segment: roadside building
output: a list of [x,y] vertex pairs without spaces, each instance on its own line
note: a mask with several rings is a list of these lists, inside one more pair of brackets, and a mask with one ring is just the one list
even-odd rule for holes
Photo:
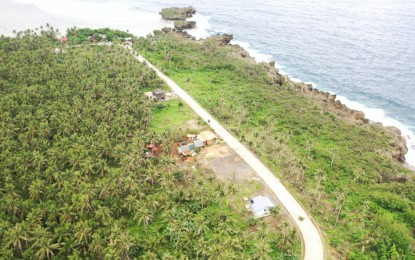
[[265,196],[258,196],[251,199],[249,206],[250,211],[254,214],[255,218],[261,218],[270,215],[270,212],[271,208],[275,207],[275,206],[269,198]]
[[95,34],[91,34],[93,35],[88,36],[88,41],[92,42],[96,42],[97,40],[97,35]]
[[210,131],[204,131],[197,135],[196,139],[201,141],[206,145],[210,145],[215,143],[216,139],[217,138],[215,134]]
[[197,141],[193,141],[195,142],[193,143],[196,148],[201,148],[205,146],[204,142],[200,140],[195,140]]
[[154,97],[158,100],[165,100],[166,96],[165,90],[164,92],[163,90],[158,88],[159,89],[154,90],[152,93]]
[[196,135],[194,134],[187,134],[187,139],[190,141],[192,141],[196,140]]
[[98,34],[98,39],[101,41],[106,41],[107,39],[106,35],[104,34]]
[[124,38],[124,44],[127,46],[132,47],[133,43],[133,41],[131,37],[128,37]]
[[64,37],[58,38],[58,41],[62,43],[64,43],[68,42],[69,39],[65,36]]
[[191,145],[183,145],[178,148],[178,153],[183,156],[186,157],[192,157],[196,155],[195,149],[196,149],[195,145],[193,144],[189,144]]
[[146,148],[144,152],[144,158],[152,158],[156,156],[161,152],[161,148],[160,145],[148,144],[146,144],[145,148]]

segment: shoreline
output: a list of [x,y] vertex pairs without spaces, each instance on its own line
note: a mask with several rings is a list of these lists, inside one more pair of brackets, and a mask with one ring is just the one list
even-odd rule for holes
[[[374,241],[394,241],[394,235],[400,236],[411,231],[410,220],[401,218],[387,225],[403,225],[398,234],[376,224],[395,213],[394,208],[387,208],[379,213],[376,209],[371,207],[369,213],[356,220],[356,212],[360,212],[366,204],[375,205],[384,198],[393,198],[393,204],[402,197],[402,205],[411,205],[405,197],[409,194],[414,175],[403,163],[389,157],[394,155],[399,157],[399,151],[389,144],[402,141],[401,133],[394,127],[387,128],[369,121],[360,111],[352,110],[336,100],[335,96],[302,83],[295,83],[277,73],[273,63],[257,63],[241,46],[229,46],[232,35],[216,35],[206,40],[194,41],[191,36],[165,28],[160,32],[155,32],[155,36],[144,39],[135,45],[135,49],[180,84],[193,96],[200,105],[205,107],[247,146],[282,180],[288,185],[316,218],[328,240],[328,258],[343,258],[352,253],[361,256],[360,246],[352,241],[368,238],[361,231],[363,220]],[[178,44],[172,55],[182,56],[180,60],[171,62],[164,55],[164,46]],[[377,251],[371,250],[363,255],[378,255]],[[404,244],[400,250],[412,255]],[[338,210],[339,203],[345,206],[341,212]],[[392,248],[391,244],[385,244],[386,248]],[[238,128],[241,121],[245,126]],[[336,244],[339,240],[346,243]],[[331,108],[334,113],[326,109]]]
[[[348,103],[360,103],[350,100],[346,97],[340,96],[340,99],[337,94],[321,90],[315,87],[315,84],[294,80],[287,75],[283,76],[300,88],[306,96],[310,96],[310,94],[324,103],[328,109],[345,119],[354,123],[360,126],[365,126],[365,125],[378,127],[394,136],[398,138],[398,142],[391,146],[397,147],[400,151],[400,155],[392,155],[393,158],[398,160],[406,168],[414,172],[415,172],[415,165],[413,165],[408,162],[407,155],[414,151],[410,150],[410,146],[415,144],[415,142],[411,142],[410,135],[414,135],[407,129],[403,129],[396,125],[387,125],[383,122],[376,121],[369,118],[366,114],[364,110],[361,110],[349,105]],[[398,123],[403,124],[393,118],[392,120]],[[345,103],[344,99],[350,101]],[[279,73],[278,69],[276,66],[277,73]],[[415,157],[410,159],[415,160]],[[366,107],[363,103],[362,106]]]
[[[360,114],[359,117],[363,114],[367,124],[377,126],[398,137],[405,145],[400,148],[401,157],[399,160],[405,167],[415,172],[415,149],[410,149],[415,146],[415,134],[403,123],[393,118],[382,115],[382,120],[371,115],[370,111],[378,110],[383,112],[385,110],[381,108],[372,108],[358,102],[351,100],[345,96],[338,95],[332,92],[318,89],[315,83],[311,82],[306,82],[300,79],[290,76],[288,72],[280,70],[281,65],[276,61],[274,60],[272,55],[262,53],[258,50],[252,47],[250,43],[232,39],[228,44],[233,46],[237,46],[250,55],[248,56],[256,62],[254,63],[271,63],[278,75],[286,78],[295,85],[299,84],[302,85],[311,86],[313,91],[317,92],[324,97],[328,98],[327,95],[334,96],[337,103],[338,109],[346,110],[351,112],[351,116],[356,113]],[[195,29],[184,30],[181,32],[186,34],[198,41],[217,35],[222,35],[221,33],[209,33],[208,30],[210,28],[209,17],[204,15],[197,14],[189,19],[197,22]],[[202,21],[202,27],[199,27],[199,21]],[[222,34],[227,36],[227,33]],[[406,153],[402,154],[403,150]],[[412,135],[414,138],[410,138]],[[397,136],[398,131],[399,135]]]
[[[411,142],[409,136],[414,134],[408,129],[403,129],[396,125],[391,124],[386,126],[384,122],[376,121],[368,118],[364,110],[361,110],[349,105],[348,103],[356,103],[366,107],[365,105],[351,100],[345,97],[327,91],[319,90],[313,82],[305,82],[299,79],[290,77],[288,73],[281,73],[278,67],[278,63],[274,60],[269,60],[261,59],[258,61],[256,56],[258,55],[263,58],[272,56],[263,54],[256,50],[251,48],[249,44],[247,44],[248,48],[240,45],[240,42],[232,40],[230,45],[236,46],[247,52],[252,60],[259,64],[262,63],[268,63],[275,69],[277,74],[289,81],[298,88],[300,88],[306,96],[310,96],[310,94],[329,106],[333,107],[327,108],[339,116],[360,126],[367,125],[372,125],[380,128],[398,138],[395,144],[400,151],[399,155],[392,155],[393,158],[398,160],[406,168],[414,172],[415,172],[415,164],[413,165],[409,163],[406,157],[413,150],[409,150],[411,145],[415,145],[415,141]],[[399,124],[404,127],[404,125],[395,119],[391,119]],[[345,103],[344,99],[350,101]],[[232,42],[237,42],[236,44],[232,44]],[[415,162],[415,158],[411,159]]]
[[[282,74],[277,67],[277,63],[273,60],[269,61],[258,61],[255,56],[257,53],[263,57],[267,56],[260,53],[256,50],[250,48],[248,43],[248,49],[238,44],[233,44],[234,40],[232,34],[220,34],[212,35],[202,38],[203,37],[197,39],[194,35],[188,33],[194,29],[188,29],[190,30],[177,31],[176,32],[187,38],[197,41],[202,41],[207,38],[216,37],[224,44],[239,49],[241,58],[250,59],[252,63],[261,64],[267,67],[269,73],[275,83],[278,83],[282,79],[295,87],[302,94],[311,98],[320,105],[322,110],[325,110],[330,112],[350,123],[354,124],[360,127],[369,127],[374,126],[390,134],[394,140],[388,144],[394,148],[394,152],[388,153],[386,154],[407,169],[415,172],[415,165],[410,164],[406,159],[406,155],[410,152],[408,138],[408,133],[404,133],[398,126],[392,125],[384,125],[383,123],[372,120],[367,117],[364,111],[352,108],[341,101],[344,97],[340,98],[335,94],[325,91],[320,90],[312,83],[307,83],[295,78],[294,79],[290,78],[288,74]],[[378,151],[379,155],[383,153],[383,151]],[[252,51],[254,51],[254,55],[252,55]]]

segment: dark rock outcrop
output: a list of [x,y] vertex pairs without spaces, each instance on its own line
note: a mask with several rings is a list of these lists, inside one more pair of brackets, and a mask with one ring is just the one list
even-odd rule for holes
[[352,113],[352,114],[354,118],[354,119],[364,121],[365,118],[365,114],[361,111],[356,111],[355,109]]
[[408,149],[406,145],[406,142],[399,129],[393,126],[389,126],[385,127],[382,127],[389,133],[394,136],[394,139],[389,143],[394,149],[393,153],[392,151],[392,156],[393,158],[399,160],[397,161],[404,162],[405,160],[405,155],[408,151]]
[[277,84],[281,86],[283,82],[283,78],[281,74],[280,75],[278,71],[275,67],[275,63],[273,67],[270,63],[266,62],[261,62],[260,64],[264,67],[267,72],[269,79],[270,79],[269,84]]
[[229,45],[233,38],[233,35],[229,34],[216,34],[218,35],[211,36],[210,39],[218,42],[220,46],[221,45]]
[[196,26],[196,22],[194,21],[183,21],[179,20],[181,21],[175,21],[174,24],[175,29],[180,30],[178,31],[189,29],[194,29]]
[[172,31],[172,28],[168,27],[165,27],[160,30],[164,33],[167,33]]

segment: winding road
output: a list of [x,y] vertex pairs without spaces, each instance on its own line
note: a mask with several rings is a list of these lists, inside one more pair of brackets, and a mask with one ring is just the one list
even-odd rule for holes
[[297,200],[291,194],[274,174],[248,149],[233,136],[216,120],[205,110],[187,93],[173,81],[140,55],[139,55],[129,47],[127,47],[139,62],[144,62],[148,67],[155,71],[160,78],[185,102],[205,121],[206,121],[215,132],[221,136],[226,143],[242,158],[246,161],[246,162],[269,187],[276,196],[298,228],[302,237],[303,247],[303,259],[310,260],[319,260],[327,258],[324,246],[324,239],[316,224],[311,217]]

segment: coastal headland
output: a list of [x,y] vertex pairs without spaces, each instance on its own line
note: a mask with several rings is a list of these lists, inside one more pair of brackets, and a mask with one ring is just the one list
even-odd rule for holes
[[[405,167],[404,156],[407,151],[405,140],[397,128],[383,126],[366,118],[363,112],[350,109],[336,99],[335,95],[320,91],[309,84],[295,82],[279,73],[273,61],[257,63],[241,46],[229,44],[233,35],[215,35],[206,39],[196,40],[184,31],[175,31],[170,28],[165,28],[160,31],[155,31],[153,36],[139,39],[134,46],[136,50],[186,90],[202,106],[255,153],[273,171],[308,210],[320,226],[328,242],[329,258],[341,258],[360,259],[364,257],[389,257],[396,251],[401,255],[413,256],[414,236],[411,228],[414,223],[415,209],[413,201],[414,173]],[[399,209],[395,207],[395,203],[400,203]]]

